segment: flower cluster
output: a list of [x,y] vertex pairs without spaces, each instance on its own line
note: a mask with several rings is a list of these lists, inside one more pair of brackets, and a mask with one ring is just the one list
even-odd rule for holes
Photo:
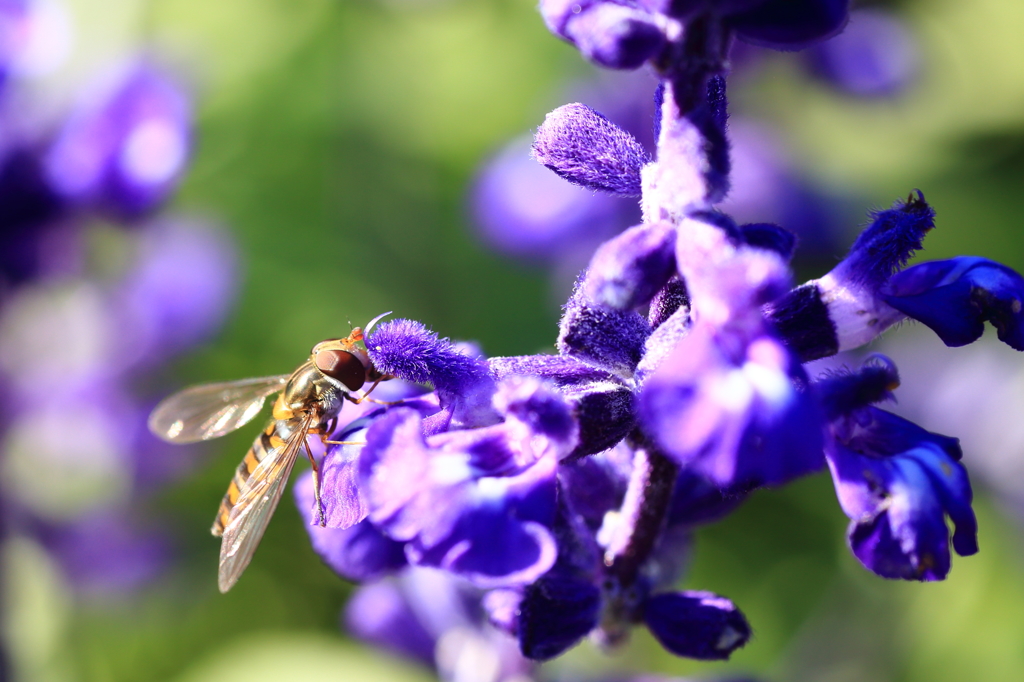
[[[439,338],[416,321],[400,319],[381,324],[365,337],[368,356],[381,373],[431,389],[396,405],[361,408],[359,418],[336,433],[323,461],[323,498],[328,528],[310,527],[314,547],[340,575],[371,583],[353,606],[355,628],[370,640],[389,642],[399,626],[380,619],[412,610],[419,614],[420,634],[404,639],[409,655],[430,661],[447,679],[460,679],[443,657],[452,627],[423,628],[427,602],[445,593],[469,610],[445,612],[478,639],[511,634],[522,657],[539,662],[557,656],[586,637],[611,648],[641,624],[674,655],[722,660],[749,640],[752,627],[725,596],[675,589],[687,560],[693,528],[731,512],[751,491],[828,468],[849,525],[850,551],[866,568],[887,579],[938,580],[949,574],[952,549],[961,556],[978,551],[971,489],[957,439],[930,432],[877,406],[892,398],[900,377],[891,359],[873,355],[859,367],[811,377],[804,363],[865,345],[903,319],[919,320],[952,347],[977,340],[987,319],[1011,347],[1024,350],[1024,278],[1002,265],[975,257],[906,266],[934,225],[934,213],[920,191],[877,212],[838,265],[819,279],[794,287],[788,263],[797,243],[790,231],[771,223],[740,224],[720,209],[731,179],[724,55],[734,37],[789,50],[837,33],[847,18],[846,0],[637,2],[544,0],[540,8],[550,29],[599,64],[619,69],[649,64],[660,79],[654,155],[603,115],[580,103],[551,111],[535,135],[533,157],[565,180],[594,191],[639,198],[643,221],[599,246],[564,307],[554,354],[488,358]],[[496,654],[494,680],[521,675],[521,659]],[[310,478],[296,489],[300,506],[308,510],[313,497]],[[436,583],[457,579],[456,587],[414,587],[424,574]]]
[[[5,130],[0,151],[0,406],[0,466],[5,532],[37,539],[61,565],[73,586],[90,591],[114,591],[139,585],[166,564],[169,538],[148,528],[139,501],[185,470],[189,459],[171,455],[145,429],[149,398],[139,393],[140,378],[150,379],[161,366],[214,331],[226,313],[234,287],[234,249],[227,239],[195,218],[153,215],[172,194],[188,160],[192,124],[189,99],[181,87],[151,63],[136,60],[88,87],[69,111],[48,128],[26,123],[44,118],[28,109],[20,84],[31,42],[46,32],[47,16],[34,1],[0,3],[0,75],[9,76],[0,92],[0,126]],[[97,239],[122,247],[123,261],[95,267]]]

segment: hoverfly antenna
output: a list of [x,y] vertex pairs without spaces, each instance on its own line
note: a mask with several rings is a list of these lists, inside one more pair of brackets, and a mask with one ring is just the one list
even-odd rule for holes
[[364,336],[369,334],[372,330],[375,325],[383,318],[393,313],[389,311],[379,315],[371,320],[366,326],[363,331]]

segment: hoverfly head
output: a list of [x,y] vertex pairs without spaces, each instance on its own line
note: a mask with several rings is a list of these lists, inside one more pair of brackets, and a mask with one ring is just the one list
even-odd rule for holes
[[351,391],[358,391],[364,384],[367,377],[367,369],[362,360],[356,354],[342,349],[326,347],[321,343],[314,348],[312,360],[317,369],[326,376],[339,382]]

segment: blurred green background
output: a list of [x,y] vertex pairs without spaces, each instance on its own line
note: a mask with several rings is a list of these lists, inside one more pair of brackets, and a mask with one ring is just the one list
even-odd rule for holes
[[[154,387],[282,373],[298,365],[315,341],[340,335],[384,311],[421,320],[446,337],[478,340],[489,355],[530,353],[552,348],[559,306],[545,271],[502,260],[472,237],[465,196],[479,162],[503,143],[539,124],[572,82],[593,72],[572,49],[549,35],[529,0],[68,0],[78,39],[70,63],[55,79],[67,83],[137,49],[151,50],[195,86],[198,131],[194,162],[172,208],[214,217],[228,228],[240,248],[243,276],[237,307],[219,338],[152,381]],[[748,672],[782,682],[1024,680],[1024,561],[1020,520],[1000,511],[978,482],[981,554],[956,561],[944,584],[889,583],[864,571],[844,548],[845,524],[827,476],[818,475],[779,491],[763,491],[727,520],[702,531],[687,586],[727,594],[747,613],[756,634],[728,665],[695,663],[668,657],[641,631],[627,650],[607,660],[584,644],[552,667],[604,674],[619,668],[679,675]],[[7,544],[5,633],[21,679],[63,682],[330,680],[422,680],[430,676],[347,641],[337,621],[350,588],[316,559],[293,504],[282,504],[243,580],[227,596],[216,593],[217,543],[207,529],[233,470],[252,439],[254,426],[212,444],[196,474],[137,511],[171,526],[182,557],[165,577],[142,592],[110,598],[75,598],[42,551],[25,540]],[[916,85],[899,99],[862,101],[836,94],[808,80],[790,55],[773,56],[731,90],[736,110],[775,122],[807,171],[838,193],[863,197],[863,209],[885,205],[919,187],[938,211],[938,228],[927,238],[927,258],[980,254],[1024,270],[1024,7],[1019,0],[909,0],[891,4],[907,18],[923,52],[923,70]],[[864,213],[849,215],[851,238]]]

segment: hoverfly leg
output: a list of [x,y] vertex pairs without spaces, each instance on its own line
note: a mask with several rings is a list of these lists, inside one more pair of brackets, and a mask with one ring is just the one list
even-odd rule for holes
[[310,462],[313,476],[314,492],[314,499],[316,507],[317,524],[321,527],[326,527],[325,513],[321,499],[321,484],[320,471],[307,441],[304,438],[303,444],[306,454]]
[[368,395],[383,381],[388,380],[394,378],[394,377],[386,375],[380,375],[374,382],[370,387],[370,388],[364,391],[362,396],[357,399],[352,400],[358,404],[364,401],[387,406],[402,404],[403,400],[395,401],[384,401],[371,398]]

